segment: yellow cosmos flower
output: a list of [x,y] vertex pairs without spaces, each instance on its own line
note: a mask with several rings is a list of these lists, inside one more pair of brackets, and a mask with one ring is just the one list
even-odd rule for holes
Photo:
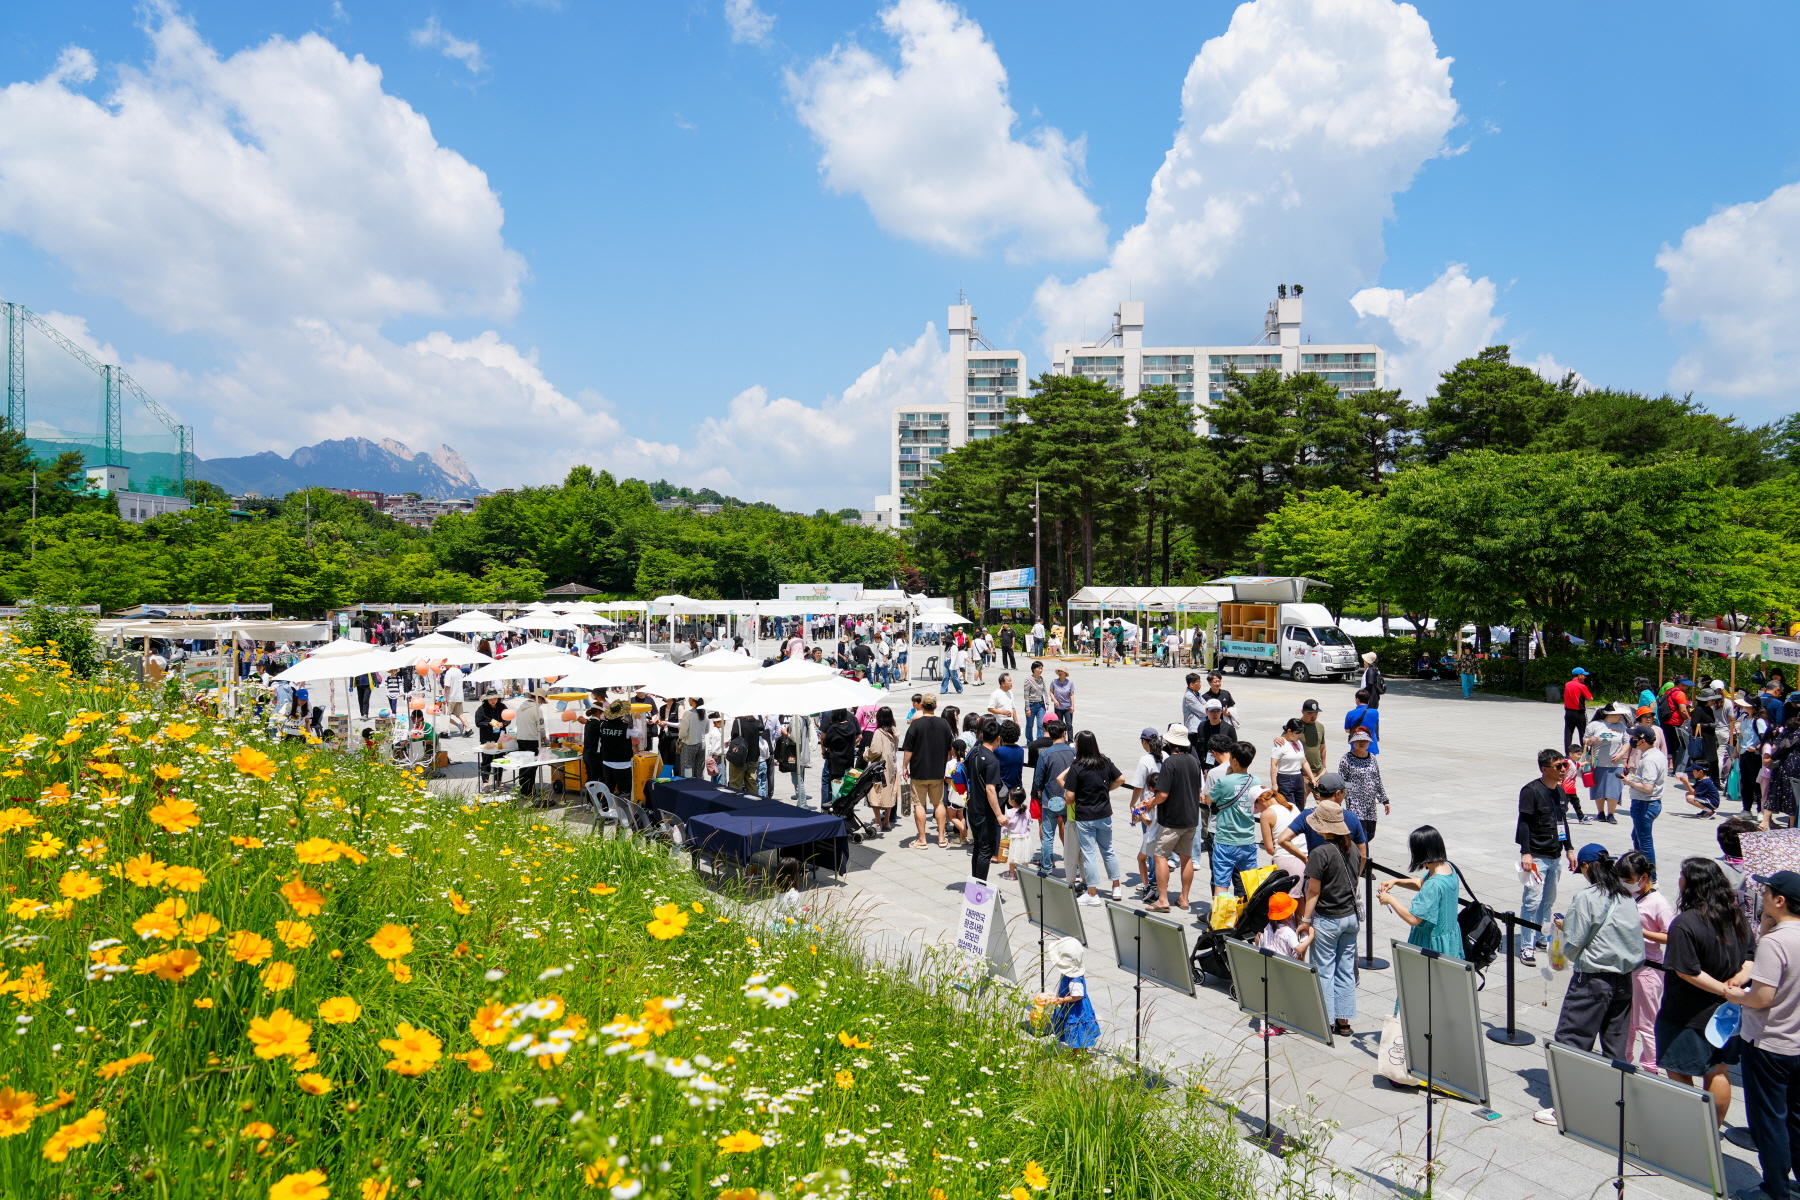
[[280,893],[297,915],[304,918],[316,915],[323,910],[324,898],[322,894],[307,886],[300,878],[296,877],[281,888]]
[[719,1193],[717,1200],[759,1200],[759,1193],[755,1188],[749,1187],[725,1189]]
[[240,1130],[240,1136],[251,1140],[271,1140],[274,1136],[275,1130],[268,1122],[250,1122]]
[[416,1076],[424,1074],[441,1058],[442,1042],[429,1031],[402,1022],[396,1028],[396,1038],[379,1040],[379,1047],[395,1056],[385,1066],[403,1076]]
[[659,905],[652,910],[654,919],[645,926],[649,933],[658,940],[669,940],[682,934],[690,921],[691,917],[676,904]]
[[1033,1190],[1045,1190],[1049,1184],[1048,1176],[1036,1161],[1028,1161],[1023,1173],[1024,1182]]
[[311,925],[302,921],[291,921],[283,920],[276,923],[277,934],[286,946],[291,949],[299,949],[309,947],[315,939],[314,931]]
[[185,740],[200,731],[198,726],[180,723],[174,723],[164,728],[163,733],[166,737],[179,741]]
[[170,781],[181,777],[182,773],[181,768],[168,764],[159,764],[154,767],[153,772],[158,779],[165,781]]
[[478,1048],[473,1051],[453,1054],[451,1058],[464,1062],[472,1072],[480,1073],[492,1070],[494,1063],[485,1049]]
[[367,856],[363,854],[344,842],[333,842],[333,848],[355,865],[362,865],[367,862]]
[[328,1200],[331,1191],[325,1185],[327,1177],[324,1172],[315,1169],[300,1173],[289,1174],[270,1187],[269,1200]]
[[269,964],[260,974],[261,983],[266,991],[273,994],[286,990],[293,985],[296,975],[296,968],[291,964],[280,960]]
[[136,1053],[104,1064],[95,1071],[96,1077],[105,1080],[110,1080],[124,1074],[135,1066],[151,1063],[154,1057],[147,1053]]
[[0,969],[0,994],[12,994],[21,1005],[27,1006],[48,998],[52,990],[44,964],[38,963],[24,966],[16,978],[7,979],[4,971]]
[[52,858],[58,856],[66,844],[63,840],[47,832],[28,843],[26,852],[28,858]]
[[171,865],[166,868],[164,879],[165,884],[186,892],[196,892],[206,883],[206,877],[200,869],[191,866]]
[[265,843],[260,838],[241,836],[232,836],[229,840],[233,844],[245,849],[256,849],[265,847]]
[[849,1034],[845,1031],[839,1030],[838,1041],[842,1047],[854,1049],[866,1049],[871,1048],[872,1042],[859,1038]]
[[294,847],[296,856],[301,863],[313,865],[335,861],[342,855],[330,839],[315,837],[299,843]]
[[251,747],[243,747],[229,760],[239,772],[267,782],[271,780],[276,766],[268,755]]
[[387,1200],[392,1187],[392,1179],[378,1179],[370,1177],[361,1181],[360,1192],[361,1200]]
[[156,978],[166,981],[180,983],[195,973],[203,963],[203,956],[191,949],[178,949],[146,956],[133,964],[133,972],[140,975],[154,974]]
[[252,1041],[257,1058],[268,1059],[308,1053],[312,1026],[296,1017],[285,1008],[278,1008],[267,1018],[255,1018],[251,1020],[247,1036]]
[[125,771],[124,767],[118,764],[100,761],[89,761],[86,765],[97,774],[107,779],[118,779],[123,778]]
[[149,819],[170,833],[180,833],[197,827],[201,824],[197,806],[192,801],[178,797],[171,797],[151,808],[147,814]]
[[380,957],[386,959],[399,959],[412,952],[414,948],[413,938],[408,928],[400,925],[388,924],[383,926],[366,943]]
[[123,874],[128,881],[139,888],[149,888],[162,885],[167,872],[167,865],[154,859],[149,853],[142,853],[127,860],[123,865],[124,869]]
[[215,934],[222,928],[222,923],[215,917],[207,913],[198,913],[186,922],[181,927],[181,938],[186,941],[197,942],[203,941]]
[[472,908],[466,901],[462,895],[452,889],[446,894],[454,913],[458,915],[468,915],[472,912]]
[[266,938],[252,931],[240,930],[232,933],[226,940],[225,944],[234,961],[258,965],[269,959],[273,953],[273,944]]
[[213,998],[200,998],[193,1001],[193,1006],[198,1009],[212,1009],[215,1005]]
[[599,896],[604,896],[613,894],[617,892],[617,888],[604,883],[598,883],[587,889],[590,893]]
[[325,1094],[333,1090],[334,1085],[330,1079],[320,1074],[312,1072],[300,1075],[295,1082],[303,1091],[316,1096]]
[[59,881],[59,890],[65,898],[73,900],[84,900],[99,895],[103,890],[103,882],[83,871],[73,869],[65,872]]
[[133,924],[132,928],[142,939],[157,938],[163,940],[174,940],[179,934],[180,920],[172,914],[158,910],[143,914]]
[[758,1135],[746,1130],[742,1130],[715,1140],[722,1153],[728,1154],[752,1152],[763,1147],[764,1139]]
[[492,1046],[506,1040],[510,1031],[510,1027],[502,1006],[497,1002],[484,1005],[479,1009],[469,1023],[469,1032],[481,1046]]
[[17,1092],[10,1087],[0,1088],[0,1138],[9,1138],[27,1131],[39,1111],[35,1106],[36,1094],[27,1092]]
[[339,1025],[352,1023],[359,1019],[362,1009],[359,1003],[349,996],[340,996],[321,1002],[318,1006],[318,1016],[327,1023]]
[[72,1150],[100,1142],[106,1130],[106,1115],[103,1109],[95,1108],[76,1121],[62,1126],[46,1140],[42,1152],[44,1159],[53,1162],[64,1162]]
[[413,979],[413,971],[403,960],[396,959],[386,962],[386,968],[395,981],[402,984],[410,983]]
[[22,920],[30,920],[35,918],[39,912],[48,907],[45,903],[29,897],[23,897],[9,902],[7,906],[8,914]]
[[82,857],[97,861],[103,861],[106,856],[107,847],[104,840],[96,838],[88,838],[82,840],[77,846],[77,851]]
[[855,1079],[853,1072],[849,1070],[841,1070],[836,1072],[835,1079],[836,1085],[843,1090],[850,1090],[854,1087]]
[[11,807],[0,811],[0,834],[8,834],[37,824],[39,819],[35,814],[25,808]]

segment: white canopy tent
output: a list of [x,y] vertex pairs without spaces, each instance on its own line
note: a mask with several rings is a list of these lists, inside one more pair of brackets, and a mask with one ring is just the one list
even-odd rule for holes
[[747,655],[726,649],[717,649],[687,660],[682,666],[683,670],[706,673],[734,673],[761,670],[761,664]]
[[528,632],[536,631],[575,632],[581,628],[577,622],[561,615],[546,610],[538,612],[523,614],[505,623],[506,627],[512,630]]
[[498,633],[508,631],[512,626],[484,612],[474,611],[460,616],[438,627],[438,632],[482,634]]
[[1082,589],[1070,598],[1067,607],[1072,611],[1181,613],[1217,611],[1218,603],[1233,600],[1233,589],[1227,586],[1190,585],[1171,585],[1151,587],[1090,587]]
[[709,699],[710,705],[728,717],[747,715],[809,714],[883,703],[891,698],[890,694],[865,683],[846,678],[822,664],[801,660],[787,660],[747,676],[731,676],[740,683],[731,690]]
[[529,642],[509,651],[505,657],[482,666],[469,674],[468,680],[477,683],[524,679],[541,679],[566,675],[572,669],[585,663],[584,659],[577,655],[567,653],[545,643]]

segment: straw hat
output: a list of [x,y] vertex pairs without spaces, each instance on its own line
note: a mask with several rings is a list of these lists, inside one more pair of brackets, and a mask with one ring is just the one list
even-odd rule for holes
[[629,701],[621,699],[615,699],[606,706],[605,714],[608,719],[616,719],[630,715],[631,706]]
[[1082,960],[1083,947],[1078,939],[1070,937],[1058,940],[1049,947],[1050,963],[1058,975],[1080,977],[1084,975]]
[[1317,833],[1330,835],[1347,836],[1351,833],[1344,819],[1344,811],[1342,805],[1333,801],[1321,801],[1307,817],[1307,824]]

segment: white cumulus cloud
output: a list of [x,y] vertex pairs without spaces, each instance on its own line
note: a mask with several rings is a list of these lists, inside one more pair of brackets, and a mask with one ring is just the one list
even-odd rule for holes
[[1085,327],[1103,329],[1118,300],[1147,300],[1146,318],[1159,342],[1248,340],[1277,282],[1305,284],[1309,325],[1333,337],[1351,322],[1342,305],[1352,292],[1375,281],[1384,258],[1383,225],[1393,214],[1392,196],[1406,189],[1424,162],[1446,152],[1444,139],[1459,117],[1451,92],[1450,59],[1439,56],[1429,26],[1412,6],[1384,0],[1255,0],[1237,7],[1226,32],[1204,44],[1184,80],[1180,128],[1151,184],[1145,217],[1114,245],[1108,265],[1069,284],[1052,277],[1037,290],[1036,306],[1050,340],[1073,339]]
[[[1400,289],[1373,287],[1356,292],[1349,302],[1360,317],[1385,321],[1392,336],[1375,338],[1386,348],[1386,385],[1400,389],[1407,399],[1422,401],[1435,390],[1441,373],[1490,344],[1505,320],[1493,313],[1498,291],[1489,278],[1470,279],[1464,264],[1451,263],[1435,281],[1419,292],[1409,294]],[[1402,348],[1392,348],[1396,339]]]
[[1764,403],[1770,413],[1800,401],[1800,354],[1793,332],[1800,323],[1800,184],[1788,184],[1762,200],[1731,205],[1685,231],[1678,246],[1664,246],[1655,263],[1667,275],[1660,310],[1673,325],[1692,333],[1692,343],[1670,373],[1670,387],[1679,393],[1690,390]]
[[882,229],[945,251],[969,255],[1001,242],[1015,261],[1033,258],[1086,259],[1104,252],[1106,234],[1097,209],[1080,186],[1084,145],[1047,126],[1016,138],[1018,118],[1009,101],[1007,72],[981,27],[946,0],[898,0],[880,14],[881,26],[899,45],[899,69],[852,42],[788,75],[788,93],[799,117],[822,147],[820,170],[833,192],[861,194]]
[[766,42],[775,22],[774,16],[760,9],[753,0],[725,0],[724,15],[733,43],[762,44]]
[[426,119],[404,102],[383,92],[380,69],[312,33],[291,41],[278,37],[222,60],[180,17],[162,9],[151,16],[152,59],[146,68],[120,67],[118,85],[102,104],[67,86],[94,75],[92,55],[67,50],[50,76],[0,90],[0,226],[63,260],[88,289],[115,297],[172,330],[242,331],[312,315],[371,322],[402,314],[510,316],[517,306],[524,261],[502,241],[502,209],[483,172],[435,142]]
[[479,74],[486,65],[479,42],[457,38],[442,26],[437,17],[433,14],[421,28],[411,31],[410,38],[414,45],[438,50],[446,57],[461,63],[473,74]]

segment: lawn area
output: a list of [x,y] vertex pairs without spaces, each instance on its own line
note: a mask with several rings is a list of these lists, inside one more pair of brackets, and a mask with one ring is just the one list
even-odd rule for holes
[[0,984],[0,1195],[316,1199],[597,1195],[753,1200],[888,1196],[938,1199],[1249,1196],[1256,1160],[1200,1086],[1147,1091],[1131,1073],[1048,1049],[1019,1030],[1024,1003],[1000,992],[972,998],[926,964],[876,964],[845,929],[801,909],[739,904],[709,892],[660,846],[548,825],[503,803],[459,803],[428,795],[422,780],[383,762],[266,738],[257,728],[163,701],[103,673],[80,679],[50,653],[0,637],[0,859],[7,915]]

